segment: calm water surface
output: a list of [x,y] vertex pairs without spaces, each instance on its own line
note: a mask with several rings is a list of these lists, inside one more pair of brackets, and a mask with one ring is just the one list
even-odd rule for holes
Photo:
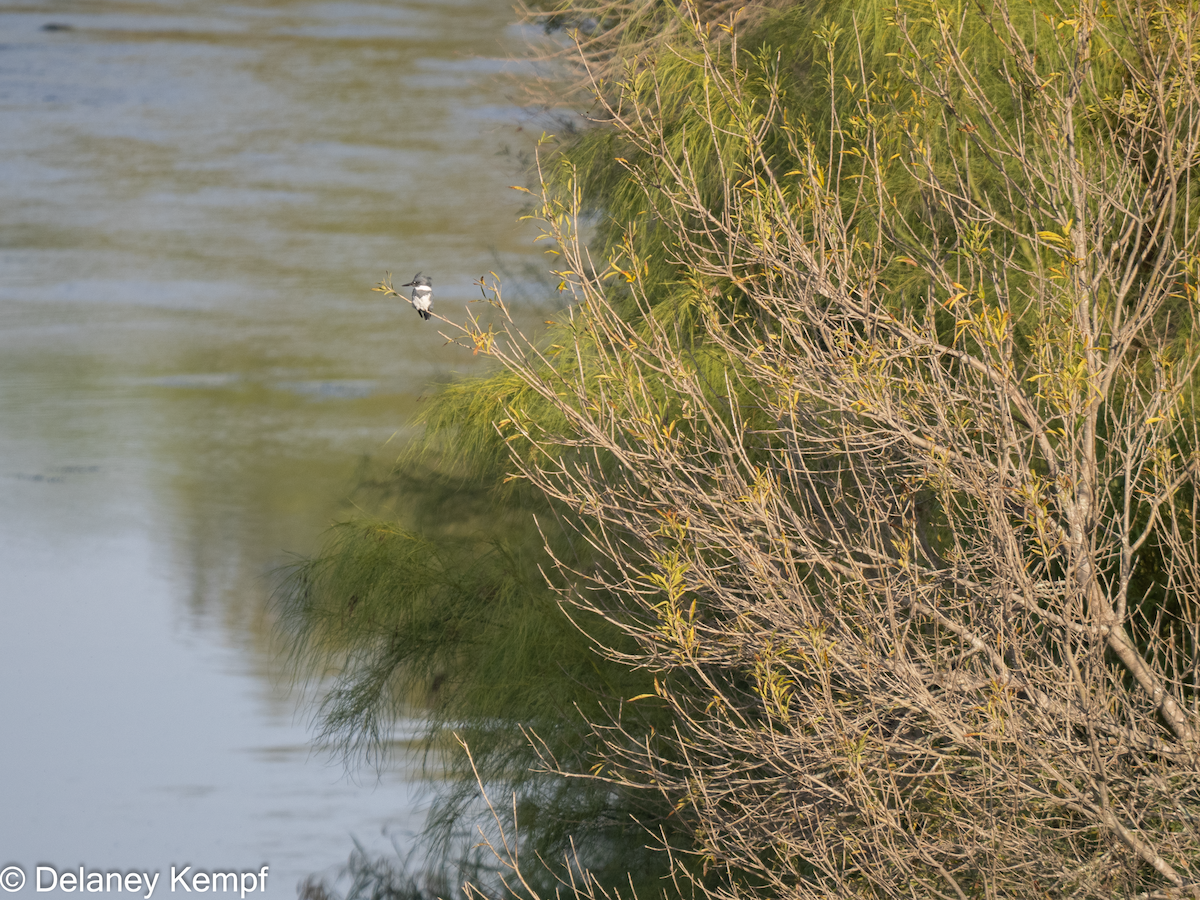
[[0,867],[16,863],[30,879],[17,896],[34,896],[33,867],[163,873],[155,896],[167,895],[170,868],[269,870],[268,895],[291,897],[300,879],[344,862],[354,836],[371,848],[406,847],[421,818],[411,768],[353,776],[309,747],[309,734],[270,639],[270,572],[294,553],[311,551],[350,489],[359,457],[392,455],[426,386],[471,367],[471,355],[451,348],[411,310],[368,290],[390,268],[402,282],[419,269],[435,275],[437,307],[462,306],[482,272],[534,259],[529,233],[517,227],[516,163],[500,151],[522,140],[498,59],[523,45],[505,0],[392,0],[388,2],[81,0],[0,5]]

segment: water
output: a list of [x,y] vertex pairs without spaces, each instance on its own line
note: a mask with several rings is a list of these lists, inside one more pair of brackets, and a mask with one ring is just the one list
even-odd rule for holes
[[267,895],[291,897],[299,880],[345,861],[354,835],[371,849],[407,848],[421,821],[420,794],[412,766],[348,777],[340,764],[314,752],[271,638],[270,573],[293,553],[311,552],[350,489],[359,457],[393,455],[422,391],[474,363],[408,308],[368,290],[390,268],[401,282],[419,270],[435,275],[435,312],[463,307],[479,274],[537,258],[518,216],[517,165],[503,150],[522,143],[501,57],[523,45],[504,0],[346,2],[167,0],[57,0],[27,4],[0,2],[0,810],[0,867],[17,864],[28,879],[16,896],[35,896],[35,870],[160,873],[155,896],[169,892],[171,870],[257,872],[269,864]]

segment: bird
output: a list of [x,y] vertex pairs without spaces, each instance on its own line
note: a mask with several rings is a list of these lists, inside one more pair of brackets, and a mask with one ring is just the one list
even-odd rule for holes
[[419,271],[412,281],[402,286],[407,287],[412,287],[411,302],[415,310],[426,320],[431,319],[430,309],[432,301],[432,279],[428,276],[423,276]]

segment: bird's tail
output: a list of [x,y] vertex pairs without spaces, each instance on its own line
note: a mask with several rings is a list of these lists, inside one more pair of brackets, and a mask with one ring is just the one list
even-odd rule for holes
[[427,321],[431,318],[431,314],[427,311],[419,310],[420,315]]

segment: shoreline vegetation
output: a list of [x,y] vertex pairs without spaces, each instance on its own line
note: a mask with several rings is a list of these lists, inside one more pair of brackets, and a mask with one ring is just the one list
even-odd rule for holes
[[424,714],[429,761],[442,772],[418,871],[356,853],[348,899],[431,896],[789,898],[1200,897],[1200,542],[1195,531],[1200,434],[1195,398],[1200,237],[1200,9],[1184,0],[898,0],[711,2],[545,0],[526,14],[571,39],[547,93],[588,110],[539,146],[529,213],[543,227],[557,311],[536,336],[521,333],[493,276],[464,321],[435,309],[443,334],[496,362],[493,374],[445,386],[421,413],[424,433],[387,476],[363,487],[374,511],[335,527],[321,554],[293,570],[280,598],[298,662],[337,678],[320,709],[320,740],[356,760],[378,762],[399,716]]

